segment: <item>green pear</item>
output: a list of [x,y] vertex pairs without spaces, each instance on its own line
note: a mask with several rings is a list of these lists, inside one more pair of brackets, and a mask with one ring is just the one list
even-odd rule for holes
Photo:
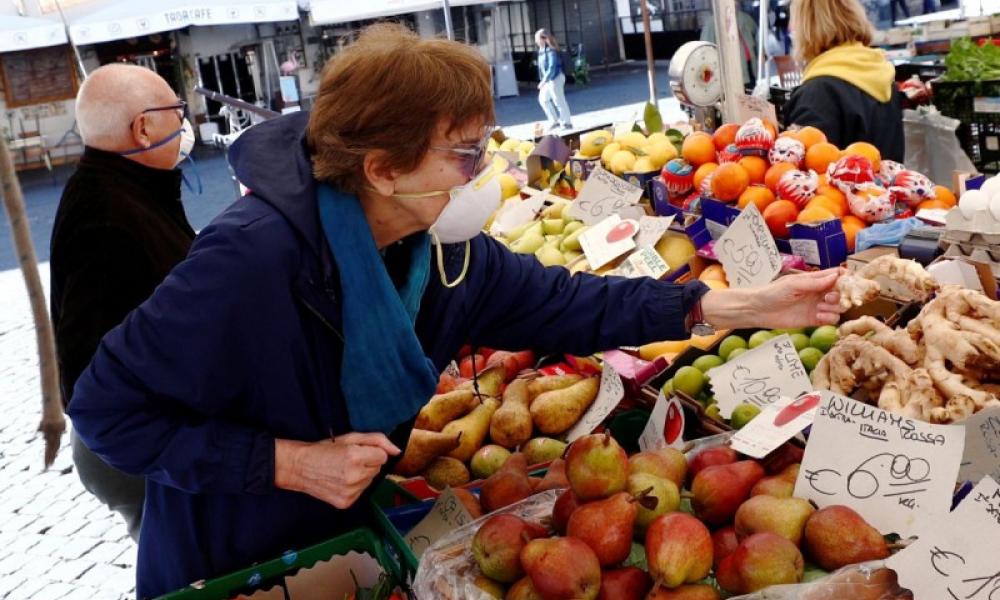
[[573,220],[568,222],[567,222],[562,231],[562,234],[565,236],[570,234],[585,226],[582,221]]
[[546,267],[566,264],[566,262],[562,252],[554,246],[550,245],[545,245],[534,253],[539,262]]
[[521,254],[532,254],[544,245],[545,241],[543,235],[532,230],[526,232],[516,240],[511,243],[510,247],[513,252]]
[[627,490],[632,496],[637,497],[645,493],[647,497],[656,499],[655,507],[648,509],[644,503],[638,503],[638,509],[635,522],[635,531],[637,535],[644,536],[649,525],[659,516],[678,510],[680,505],[680,495],[677,485],[672,481],[647,473],[637,473],[629,476],[627,482]]
[[568,264],[582,256],[583,256],[583,253],[579,251],[567,251],[563,253],[563,257],[566,265]]
[[538,223],[530,221],[521,225],[517,226],[508,232],[505,237],[510,242],[514,242],[535,225]]
[[560,245],[560,249],[563,251],[578,251],[582,250],[579,238],[583,232],[587,231],[588,227],[582,227],[577,229],[564,237]]
[[529,465],[534,465],[550,461],[563,456],[567,445],[566,443],[552,438],[542,437],[530,439],[521,450],[526,456]]
[[782,498],[764,494],[748,498],[735,513],[735,527],[737,535],[741,540],[756,533],[769,532],[782,536],[798,546],[801,542],[806,522],[815,510],[809,502],[801,498]]
[[558,219],[544,219],[542,222],[543,230],[546,235],[555,235],[560,234],[564,231],[565,222],[560,218]]

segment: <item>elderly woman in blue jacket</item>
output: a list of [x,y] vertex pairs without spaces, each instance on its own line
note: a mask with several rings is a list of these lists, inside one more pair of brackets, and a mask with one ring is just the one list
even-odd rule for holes
[[836,271],[785,277],[760,289],[711,291],[699,281],[678,285],[647,279],[601,278],[542,266],[532,257],[514,255],[480,230],[501,199],[497,180],[481,174],[487,126],[494,122],[489,66],[473,48],[442,40],[424,40],[394,25],[372,27],[326,67],[314,110],[281,117],[250,128],[230,150],[231,164],[252,193],[232,205],[199,234],[189,254],[146,301],[106,336],[77,385],[68,411],[83,442],[112,466],[147,478],[146,507],[139,543],[137,593],[147,598],[321,541],[364,522],[359,498],[403,448],[417,411],[434,392],[438,374],[464,344],[581,354],[654,340],[687,338],[694,319],[719,327],[796,327],[837,321]]
[[565,86],[566,78],[562,67],[558,43],[555,37],[545,29],[539,29],[535,34],[535,39],[538,49],[537,61],[539,76],[539,102],[549,121],[548,128],[550,132],[561,128],[572,129],[570,109],[565,97]]

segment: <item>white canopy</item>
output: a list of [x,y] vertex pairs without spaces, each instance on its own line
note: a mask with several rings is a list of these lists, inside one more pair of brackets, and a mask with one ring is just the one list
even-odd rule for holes
[[[362,2],[352,2],[348,0],[310,0],[309,5],[311,25],[323,25],[390,16],[428,10],[440,10],[444,7],[442,0],[366,0]],[[449,4],[453,7],[486,4],[494,4],[501,0],[450,0]]]
[[11,15],[0,15],[0,52],[9,52],[65,44],[67,40],[64,26],[49,20]]
[[148,34],[179,29],[193,25],[219,25],[298,20],[297,0],[138,0],[128,1],[118,0],[79,6],[65,11],[73,43],[81,45],[125,39]]

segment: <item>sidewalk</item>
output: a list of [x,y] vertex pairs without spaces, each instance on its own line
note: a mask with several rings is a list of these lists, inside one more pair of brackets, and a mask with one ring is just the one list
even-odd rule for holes
[[[73,468],[68,434],[64,434],[60,451],[52,468],[43,472],[43,442],[36,430],[41,416],[36,340],[31,314],[20,270],[0,271],[0,381],[0,468],[0,598],[15,600],[114,600],[132,597],[136,548],[120,518],[84,490]],[[48,266],[47,262],[41,266],[42,282],[48,283]]]

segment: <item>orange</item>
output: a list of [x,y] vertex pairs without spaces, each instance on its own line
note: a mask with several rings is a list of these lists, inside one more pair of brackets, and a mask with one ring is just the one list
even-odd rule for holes
[[817,174],[826,173],[829,164],[837,161],[840,157],[840,150],[834,145],[827,142],[820,142],[807,149],[805,161],[806,168],[815,171]]
[[799,212],[796,206],[793,202],[786,200],[777,200],[768,206],[764,211],[763,216],[768,227],[772,234],[776,237],[788,237],[788,225],[797,219]]
[[819,207],[831,213],[838,218],[843,217],[846,213],[846,209],[840,205],[839,201],[826,195],[818,194],[804,207],[807,209],[811,207]]
[[713,173],[711,180],[711,188],[713,197],[724,202],[731,202],[737,200],[750,184],[750,176],[744,167],[737,163],[727,163],[719,166]]
[[716,280],[727,281],[726,275],[723,267],[719,264],[711,264],[704,269],[698,277],[698,279],[702,281],[711,280]]
[[807,150],[813,146],[821,143],[825,143],[828,141],[826,136],[822,131],[815,127],[811,126],[807,126],[797,130],[797,138],[803,143]]
[[841,207],[840,212],[841,217],[849,211],[849,206],[847,198],[838,188],[827,184],[821,183],[817,189],[817,195],[825,196],[836,201],[836,204]]
[[950,189],[941,185],[936,185],[934,189],[936,200],[941,201],[947,204],[949,208],[955,206],[957,203],[957,199]]
[[772,165],[765,174],[764,181],[765,184],[772,192],[777,193],[777,185],[783,175],[791,170],[795,170],[796,166],[790,163],[783,162]]
[[858,155],[867,158],[871,163],[874,171],[878,172],[880,168],[881,156],[880,151],[872,144],[865,142],[856,142],[847,146],[844,150],[843,156]]
[[758,156],[747,156],[740,159],[738,162],[749,173],[751,184],[763,184],[766,173],[769,167],[768,163],[765,159]]
[[716,130],[713,135],[713,140],[717,151],[722,151],[729,145],[734,143],[736,135],[740,127],[740,125],[733,123],[729,123],[723,125]]
[[756,205],[759,211],[763,212],[768,205],[775,201],[775,196],[773,192],[765,186],[755,184],[747,188],[739,197],[738,202],[738,206],[741,210],[745,208],[751,203]]
[[708,163],[705,163],[698,167],[695,172],[693,178],[694,190],[700,190],[703,179],[717,169],[719,165],[713,162]]
[[821,187],[829,185],[829,177],[827,173],[818,174],[818,185]]
[[768,119],[762,119],[764,126],[770,131],[772,139],[776,139],[778,136],[778,127],[775,123]]
[[710,279],[702,282],[711,289],[728,289],[729,287],[728,282],[722,280],[716,279]]
[[797,218],[797,222],[802,223],[815,223],[834,219],[838,218],[832,212],[820,204],[816,204],[814,200],[801,211]]
[[861,230],[866,228],[867,224],[861,219],[853,215],[848,215],[841,219],[842,225],[846,238],[848,252],[853,253],[855,248],[855,242],[857,233]]
[[930,199],[922,202],[917,206],[917,210],[926,209],[949,209],[953,207],[945,201],[937,199]]
[[685,138],[682,145],[681,153],[684,160],[696,167],[703,164],[716,161],[716,148],[712,136],[704,132],[694,132]]

